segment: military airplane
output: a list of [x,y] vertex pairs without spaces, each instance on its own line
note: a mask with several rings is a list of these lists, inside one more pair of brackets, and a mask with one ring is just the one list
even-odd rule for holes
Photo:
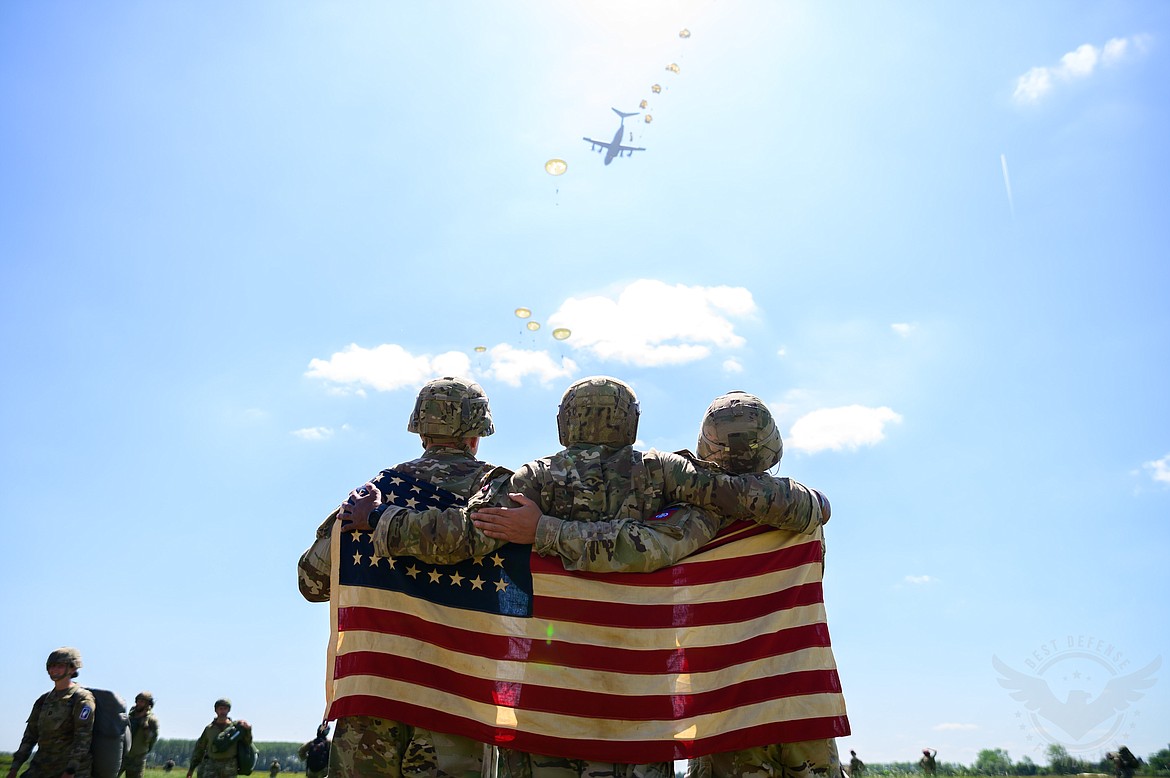
[[604,164],[609,165],[613,160],[624,152],[626,156],[632,156],[633,152],[645,150],[646,148],[626,146],[621,143],[624,132],[624,118],[638,115],[637,112],[628,113],[622,112],[615,108],[611,109],[621,117],[621,124],[610,142],[599,141],[586,137],[582,139],[591,143],[591,149],[600,152],[603,147],[606,151]]

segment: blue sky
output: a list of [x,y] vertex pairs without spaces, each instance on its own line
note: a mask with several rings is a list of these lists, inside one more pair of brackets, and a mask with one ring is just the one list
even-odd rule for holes
[[[4,357],[0,419],[0,502],[10,549],[3,571],[0,748],[15,750],[51,648],[75,644],[86,658],[82,681],[130,696],[151,688],[166,737],[195,737],[224,694],[264,741],[309,739],[322,708],[328,609],[300,600],[293,567],[318,523],[352,486],[419,450],[404,426],[418,386],[444,372],[471,375],[490,393],[497,429],[480,454],[510,467],[557,449],[554,408],[572,379],[602,372],[630,381],[643,403],[640,445],[671,450],[691,446],[709,400],[735,387],[765,398],[786,434],[782,471],[832,498],[826,600],[854,734],[839,744],[869,761],[913,760],[924,746],[967,764],[985,747],[1042,762],[1048,741],[1094,756],[1121,741],[1143,755],[1167,745],[1167,626],[1170,466],[1167,154],[1170,120],[1170,6],[1157,2],[901,3],[416,3],[36,3],[0,5],[0,336]],[[1034,716],[999,683],[992,657],[1066,695],[1105,696],[1105,681],[1146,670],[1142,695],[1077,738]],[[618,125],[610,107],[649,114],[625,120],[641,152],[605,167],[581,137],[610,138]],[[522,305],[544,326],[533,334],[512,313]],[[560,178],[543,170],[550,157],[568,162]]]

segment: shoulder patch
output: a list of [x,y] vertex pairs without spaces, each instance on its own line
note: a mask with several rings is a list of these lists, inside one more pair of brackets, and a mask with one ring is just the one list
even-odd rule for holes
[[669,508],[654,515],[653,518],[655,520],[661,520],[666,519],[670,517],[677,512],[678,508]]
[[92,713],[92,707],[88,704],[84,704],[81,709],[79,716],[79,720],[84,721],[89,719]]

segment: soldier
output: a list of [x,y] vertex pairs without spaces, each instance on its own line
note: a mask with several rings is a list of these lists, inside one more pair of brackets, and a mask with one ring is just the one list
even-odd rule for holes
[[142,778],[148,753],[152,750],[158,738],[159,730],[159,722],[153,711],[154,699],[150,691],[143,691],[135,696],[135,702],[128,715],[132,739],[131,746],[123,765],[127,778]]
[[[505,485],[478,493],[466,509],[435,510],[413,513],[402,508],[380,505],[380,495],[372,483],[350,494],[350,504],[342,507],[343,530],[374,530],[375,551],[382,556],[409,555],[442,565],[489,553],[510,538],[503,534],[491,535],[492,505],[501,506],[505,494],[544,515],[539,520],[548,529],[533,547],[540,553],[558,553],[568,569],[632,572],[654,570],[678,561],[711,539],[720,527],[720,516],[760,519],[796,530],[811,531],[827,518],[827,501],[818,493],[788,479],[733,477],[679,455],[633,450],[640,410],[632,389],[615,378],[595,377],[575,382],[565,393],[558,412],[558,431],[564,451],[524,465]],[[642,765],[600,763],[534,755],[530,756],[504,751],[501,769],[513,775],[558,776],[673,776],[673,765],[666,762]],[[670,502],[685,501],[715,512],[714,516],[692,507],[650,524],[641,520],[659,513]]]
[[240,744],[248,745],[252,743],[252,729],[249,723],[243,720],[233,721],[228,715],[231,708],[231,701],[225,697],[214,702],[215,717],[211,723],[207,725],[196,742],[187,774],[187,778],[191,777],[196,768],[200,768],[201,778],[235,778],[238,774],[238,748]]
[[851,778],[861,778],[865,772],[865,766],[862,760],[859,759],[855,750],[851,750],[850,753],[851,756],[849,774]]
[[1113,763],[1116,778],[1132,778],[1137,767],[1141,764],[1141,760],[1134,755],[1127,746],[1122,745],[1117,752],[1108,752],[1105,757]]
[[175,765],[175,761],[172,759],[168,759],[164,764],[163,769],[165,773],[170,773],[174,769]]
[[15,778],[19,769],[36,747],[36,752],[22,778],[89,778],[91,771],[91,756],[95,703],[93,693],[73,682],[83,664],[77,648],[63,647],[51,652],[46,661],[46,669],[54,687],[35,701],[20,745],[14,754],[8,778]]
[[275,778],[280,773],[281,769],[280,763],[277,759],[273,759],[270,765],[270,778]]
[[922,751],[923,755],[919,761],[919,765],[922,769],[925,776],[936,776],[936,763],[935,758],[937,751],[931,748],[927,748]]
[[318,728],[315,738],[301,746],[297,755],[305,764],[306,778],[324,778],[328,773],[330,748],[329,733],[329,726],[327,722],[323,722]]
[[[504,483],[509,472],[475,458],[481,438],[495,433],[487,396],[477,383],[457,377],[446,377],[429,381],[420,391],[406,429],[420,435],[424,455],[393,468],[467,499],[490,483]],[[368,716],[346,716],[337,720],[327,771],[335,778],[398,778],[403,772],[422,773],[437,769],[454,776],[480,773],[484,744],[466,738],[418,730],[402,723]],[[302,555],[298,568],[301,595],[311,601],[329,601],[329,537],[337,516],[347,504],[334,511],[318,529],[316,542]]]

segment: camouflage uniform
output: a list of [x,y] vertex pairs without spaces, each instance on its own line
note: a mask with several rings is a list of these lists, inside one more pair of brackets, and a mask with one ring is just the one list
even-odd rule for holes
[[278,760],[273,760],[270,765],[270,778],[275,778],[279,774],[281,770],[281,766]]
[[735,752],[710,755],[689,760],[686,778],[772,778],[777,775],[786,778],[838,778],[842,771],[834,738],[782,744],[751,748]]
[[159,730],[159,721],[150,707],[139,710],[134,706],[129,713],[129,720],[132,736],[132,744],[124,763],[124,770],[127,778],[142,778],[145,768],[146,759],[158,738]]
[[[224,753],[218,752],[212,747],[216,737],[234,722],[230,718],[222,724],[214,720],[204,729],[194,748],[188,773],[198,766],[201,778],[236,778],[238,772],[237,747],[231,748]],[[252,730],[240,728],[241,735],[235,745],[252,743]]]
[[[765,476],[732,476],[689,455],[634,451],[638,408],[632,391],[614,379],[587,379],[570,386],[557,417],[563,451],[524,465],[506,483],[501,476],[485,485],[466,508],[412,512],[402,507],[388,507],[375,521],[373,536],[375,551],[382,556],[411,555],[431,563],[448,564],[488,554],[504,543],[481,534],[469,517],[479,507],[511,505],[508,492],[518,492],[533,500],[542,511],[533,548],[540,554],[558,554],[568,569],[633,572],[656,570],[679,561],[713,538],[724,520],[750,519],[796,531],[813,531],[824,522],[820,494],[793,481]],[[674,776],[671,762],[640,765],[605,763],[516,753],[501,748],[500,774],[520,778],[532,775],[569,778],[601,777],[654,778]],[[589,381],[603,394],[616,387],[616,397],[591,397],[575,404],[572,393]],[[694,505],[664,512],[666,505],[682,502]]]
[[89,778],[91,770],[91,751],[95,705],[94,697],[90,691],[75,683],[65,689],[53,689],[37,699],[32,708],[20,746],[13,755],[13,772],[27,760],[36,746],[36,752],[29,767],[24,774],[28,778],[57,778],[68,769],[75,770],[75,778]]
[[[733,391],[715,399],[705,413],[696,447],[699,456],[732,473],[758,473],[760,478],[772,478],[764,472],[780,462],[783,452],[783,442],[769,410],[759,398],[741,391]],[[842,771],[835,740],[831,738],[755,747],[735,752],[720,753],[689,760],[686,778],[758,778],[780,775],[790,778],[837,778]],[[825,521],[830,510],[826,498],[814,490]]]
[[850,751],[851,757],[849,771],[850,778],[861,778],[865,772],[865,764],[857,756],[855,751]]
[[[504,543],[480,533],[468,517],[480,507],[511,506],[508,492],[521,492],[539,505],[543,514],[537,526],[534,550],[543,555],[558,554],[568,569],[632,572],[653,571],[675,563],[710,540],[724,522],[745,519],[792,531],[811,533],[823,523],[823,501],[819,493],[793,480],[761,474],[733,476],[687,453],[639,452],[630,445],[619,446],[579,444],[522,466],[509,480],[500,475],[474,496],[466,508],[413,512],[401,507],[389,507],[379,518],[373,534],[375,548],[380,555],[411,555],[433,564],[450,564],[490,553]],[[651,519],[675,502],[689,504],[661,520]]]

